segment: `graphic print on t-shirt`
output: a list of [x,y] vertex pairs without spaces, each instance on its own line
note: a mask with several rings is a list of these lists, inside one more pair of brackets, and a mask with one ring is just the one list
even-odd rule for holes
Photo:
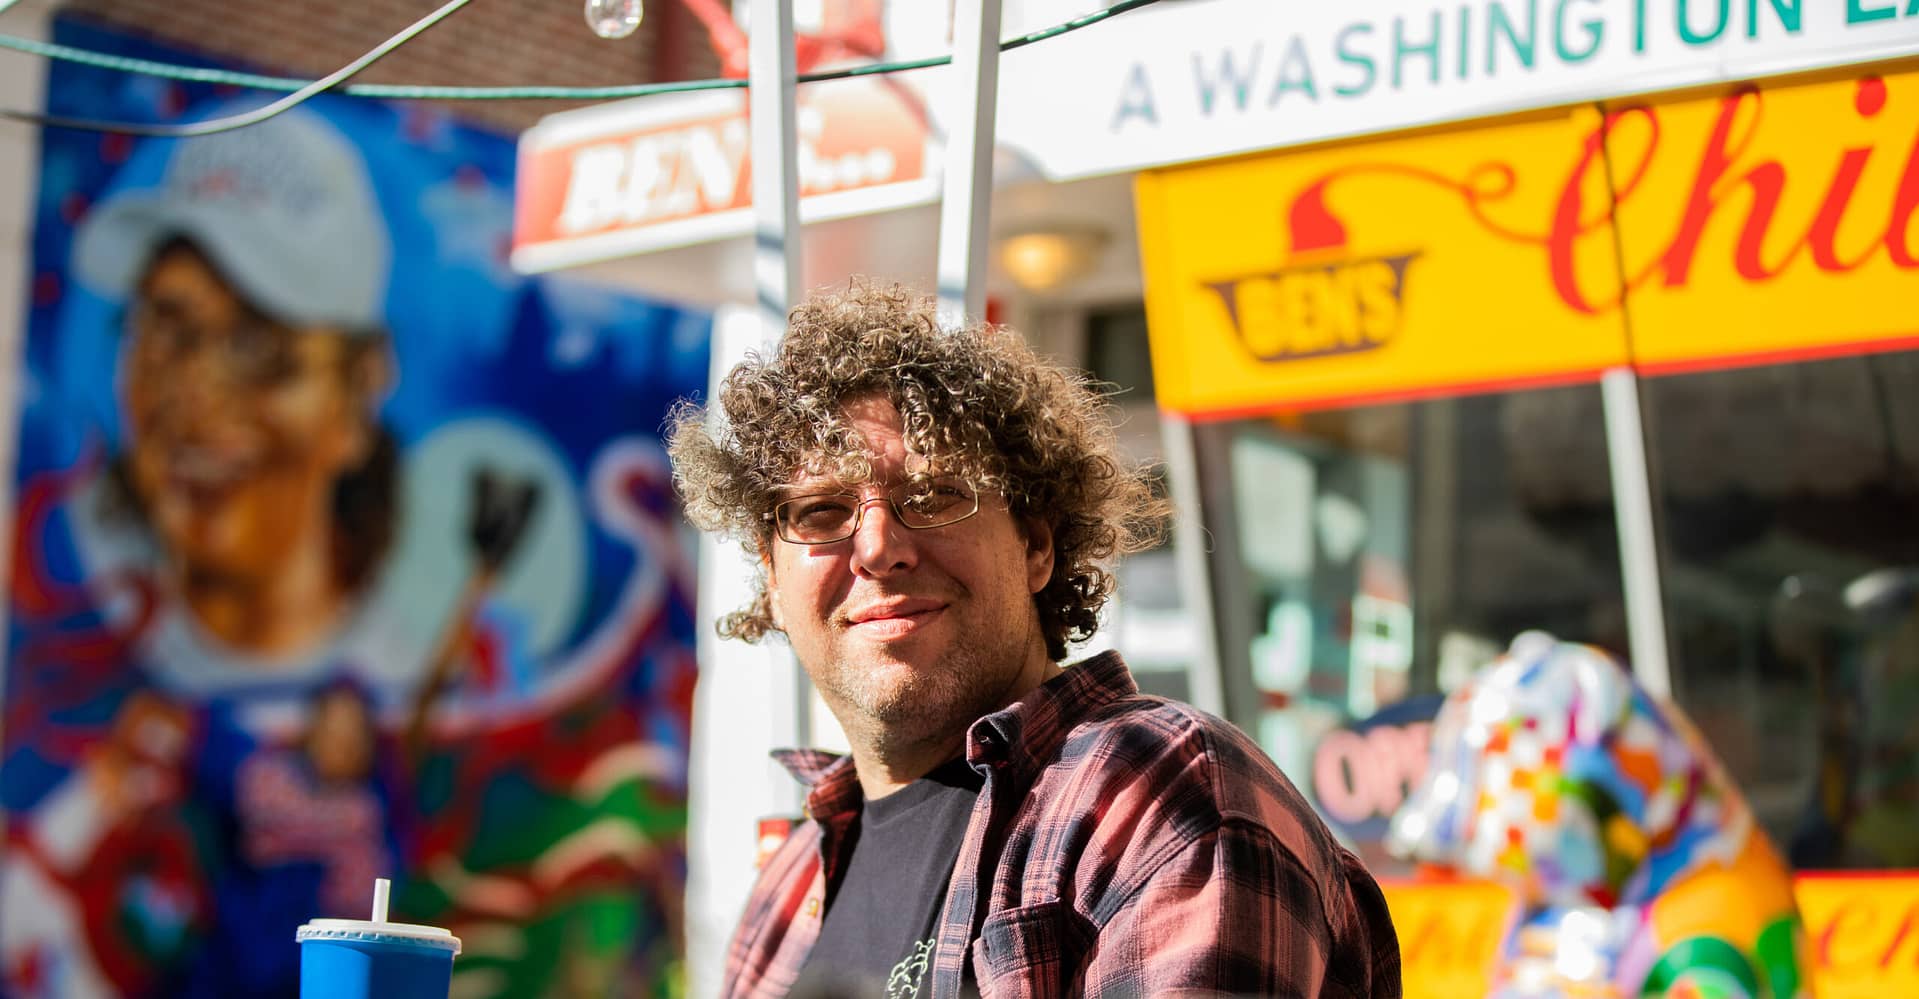
[[929,937],[914,944],[912,952],[894,967],[888,978],[886,988],[886,999],[918,999],[921,984],[929,966],[935,938]]

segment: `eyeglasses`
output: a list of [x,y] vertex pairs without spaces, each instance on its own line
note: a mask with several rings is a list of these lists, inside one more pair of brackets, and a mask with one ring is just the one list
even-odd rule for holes
[[[778,538],[789,543],[815,545],[834,543],[852,537],[858,529],[866,507],[876,500],[844,492],[798,496],[781,501],[765,518],[773,522]],[[959,476],[916,477],[887,489],[883,498],[901,524],[916,531],[947,526],[972,517],[979,509],[978,489]]]
[[144,368],[174,370],[191,357],[210,351],[231,378],[244,385],[266,387],[284,382],[301,369],[301,359],[293,331],[260,317],[242,315],[228,328],[216,329],[197,324],[172,304],[141,301],[128,312],[128,327],[133,339],[132,359]]

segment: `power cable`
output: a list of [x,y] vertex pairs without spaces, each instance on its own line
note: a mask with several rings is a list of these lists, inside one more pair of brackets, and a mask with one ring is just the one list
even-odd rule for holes
[[471,0],[450,0],[445,5],[415,22],[333,73],[302,85],[286,96],[250,111],[201,122],[182,124],[154,124],[115,122],[52,115],[0,108],[0,116],[53,127],[126,134],[144,137],[178,138],[208,135],[235,129],[266,120],[296,106],[352,77],[427,29],[468,4]]
[[[120,56],[0,34],[0,46],[50,59],[73,62],[116,71],[191,82],[291,92],[288,97],[243,114],[186,125],[152,125],[78,119],[0,108],[0,116],[40,125],[145,136],[174,137],[210,134],[257,123],[330,89],[366,98],[416,100],[605,100],[651,96],[659,94],[746,88],[748,80],[727,78],[598,87],[538,86],[473,87],[390,84],[340,84],[469,1],[453,0],[444,7],[411,26],[337,72],[312,81],[182,65]],[[1120,0],[1110,6],[1000,43],[1001,52],[1011,51],[1087,27],[1158,0]],[[809,83],[931,68],[951,64],[951,54],[929,58],[862,65],[799,75],[798,82]]]

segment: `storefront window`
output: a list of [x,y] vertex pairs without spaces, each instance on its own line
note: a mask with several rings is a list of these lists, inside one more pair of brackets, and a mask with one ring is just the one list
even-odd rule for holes
[[1515,635],[1534,628],[1624,654],[1627,647],[1617,540],[1598,388],[1582,386],[1201,424],[1198,439],[1207,526],[1218,548],[1213,563],[1229,711],[1350,839],[1362,842],[1383,823],[1423,764],[1423,743],[1375,739],[1369,759],[1324,760],[1326,736],[1340,726],[1410,700],[1422,702],[1428,718],[1440,694],[1502,651]]
[[1645,382],[1650,454],[1658,497],[1674,693],[1749,797],[1762,824],[1799,867],[1919,867],[1919,555],[1919,353],[1901,353],[1657,378]]

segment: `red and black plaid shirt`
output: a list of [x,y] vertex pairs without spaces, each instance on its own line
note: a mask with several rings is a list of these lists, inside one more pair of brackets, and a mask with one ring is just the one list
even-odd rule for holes
[[[1248,996],[1398,997],[1401,993],[1398,943],[1379,887],[1354,856],[1340,847],[1297,790],[1239,730],[1180,703],[1141,694],[1118,654],[1106,653],[1076,665],[1011,707],[980,719],[967,731],[966,758],[985,778],[962,845],[938,927],[927,995],[956,999],[969,984],[985,997],[1229,995]],[[848,831],[860,813],[863,796],[850,759],[810,751],[779,754],[791,771],[811,785],[804,822],[765,865],[730,947],[724,997],[781,997],[792,987],[820,930],[827,884],[848,858]]]

